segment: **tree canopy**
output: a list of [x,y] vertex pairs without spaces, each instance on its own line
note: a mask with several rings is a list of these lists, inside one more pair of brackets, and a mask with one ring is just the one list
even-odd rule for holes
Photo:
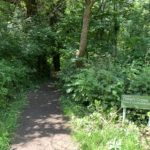
[[[101,105],[106,112],[112,108],[119,110],[121,98],[123,94],[131,94],[150,95],[150,8],[150,4],[149,0],[1,0],[0,3],[0,108],[4,109],[9,107],[9,104],[15,99],[15,95],[24,87],[28,87],[31,81],[40,80],[47,78],[53,80],[53,76],[57,76],[63,92],[73,101],[86,107],[92,107],[94,110],[96,106],[95,102]],[[134,120],[133,116],[130,117]]]

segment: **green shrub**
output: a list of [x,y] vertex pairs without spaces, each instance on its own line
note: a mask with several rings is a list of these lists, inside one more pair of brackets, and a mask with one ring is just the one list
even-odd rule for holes
[[117,76],[115,71],[110,68],[101,68],[101,66],[95,65],[97,66],[91,65],[87,65],[87,67],[80,69],[82,70],[77,70],[73,72],[70,71],[70,75],[69,73],[66,77],[66,74],[62,75],[61,78],[65,84],[64,87],[64,89],[69,96],[71,96],[71,99],[80,103],[88,105],[93,104],[95,100],[103,101],[102,102],[106,108],[115,104],[119,104],[119,102],[123,89],[123,83],[121,78]]
[[26,83],[27,85],[27,69],[23,66],[21,65],[19,61],[17,63],[19,64],[11,63],[11,64],[3,60],[1,61],[0,62],[0,107],[3,108],[7,106],[9,101],[15,99],[16,95],[16,93],[18,93],[25,84]]
[[124,81],[125,85],[124,83],[124,93],[131,94],[143,94],[147,95],[150,94],[150,77],[149,79],[150,73],[150,68],[149,66],[144,64],[140,61],[134,61],[130,64],[125,64],[125,66],[123,66],[121,72],[121,76]]
[[138,72],[133,79],[132,81],[131,79],[129,90],[130,91],[133,93],[138,94],[150,94],[150,67],[143,67],[140,72]]

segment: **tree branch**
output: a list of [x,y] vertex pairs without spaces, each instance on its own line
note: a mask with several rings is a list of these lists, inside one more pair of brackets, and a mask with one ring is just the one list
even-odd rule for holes
[[13,4],[17,4],[21,1],[19,0],[4,0],[2,1],[8,2]]

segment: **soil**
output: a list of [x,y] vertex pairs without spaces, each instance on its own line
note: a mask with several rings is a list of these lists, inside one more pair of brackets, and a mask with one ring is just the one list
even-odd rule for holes
[[33,91],[29,92],[28,96],[29,102],[22,114],[22,116],[20,120],[20,125],[17,129],[13,139],[13,143],[10,150],[79,150],[76,143],[71,139],[69,127],[68,118],[64,117],[60,108],[60,103],[59,99],[60,95],[60,91],[59,90],[55,88],[53,83],[46,83],[40,87],[40,89]]

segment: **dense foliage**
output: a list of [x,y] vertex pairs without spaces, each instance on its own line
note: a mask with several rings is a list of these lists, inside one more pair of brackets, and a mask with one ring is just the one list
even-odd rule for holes
[[[101,1],[99,4],[97,1],[93,7],[93,11],[89,33],[89,41],[87,49],[88,53],[88,61],[86,60],[84,69],[79,69],[76,71],[71,71],[68,65],[64,64],[65,68],[64,71],[64,75],[60,78],[66,83],[65,86],[67,93],[70,93],[75,101],[88,101],[92,102],[97,99],[104,101],[109,99],[113,102],[118,101],[123,93],[134,94],[149,94],[149,66],[150,61],[149,57],[149,30],[148,15],[149,17],[148,1],[145,1],[145,3],[140,3],[140,1],[131,2],[119,1]],[[70,35],[75,33],[71,31],[71,34],[66,34],[70,37],[74,37],[75,42],[76,40],[75,35]],[[74,22],[78,27],[78,21],[76,24],[77,16],[74,16]],[[79,5],[77,11],[81,12],[79,11],[83,7]],[[78,32],[78,28],[74,28],[75,32]],[[73,46],[78,45],[78,43],[74,42]],[[70,11],[69,15],[70,17],[70,13],[75,13]],[[71,48],[74,49],[78,46],[74,47]],[[73,65],[71,68],[73,69]]]
[[[104,112],[108,114],[112,109],[119,110],[122,94],[133,94],[150,95],[150,23],[149,0],[84,0],[35,0],[31,1],[27,0],[22,0],[18,1],[12,0],[1,0],[0,3],[0,109],[4,110],[9,108],[16,99],[18,92],[30,85],[31,81],[40,80],[44,78],[51,78],[54,72],[61,70],[59,77],[60,84],[67,99],[78,104],[96,111],[97,103],[102,107]],[[82,149],[93,149],[89,145],[85,145]],[[87,14],[82,15],[84,10],[87,10]],[[89,27],[88,24],[83,23],[90,20]],[[79,137],[84,138],[85,134]],[[131,114],[130,119],[134,118]],[[127,138],[131,139],[130,134]],[[86,35],[88,30],[88,39]],[[118,116],[120,115],[120,111],[118,111]],[[90,121],[90,118],[85,119]],[[107,130],[107,125],[104,129]],[[111,132],[119,132],[117,131],[110,131]],[[85,19],[84,17],[90,17]]]

